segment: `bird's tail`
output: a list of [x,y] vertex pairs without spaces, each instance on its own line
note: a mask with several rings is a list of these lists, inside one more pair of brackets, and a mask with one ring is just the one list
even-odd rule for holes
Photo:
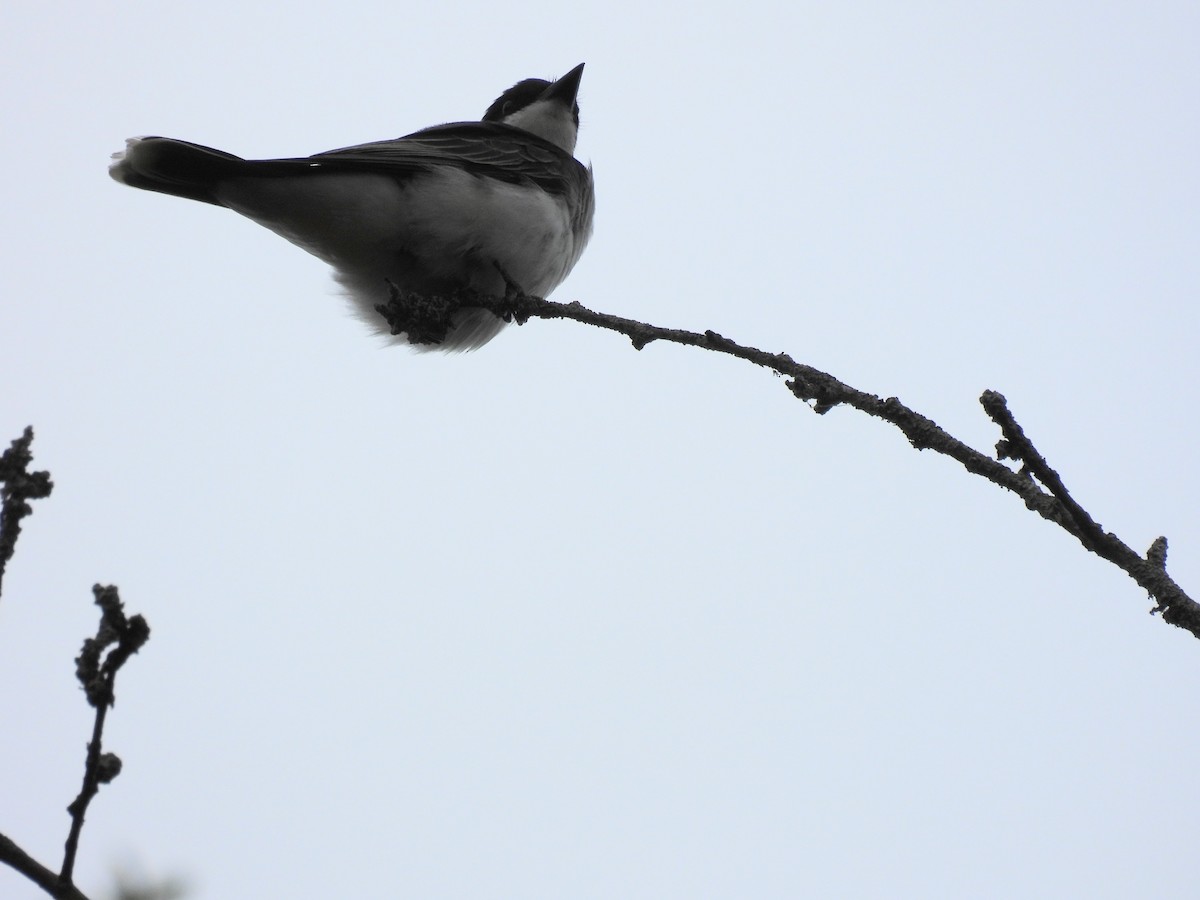
[[140,137],[127,140],[125,150],[114,154],[108,173],[117,181],[130,186],[224,206],[216,195],[217,183],[244,174],[249,163],[240,157],[196,144],[174,139],[158,137]]

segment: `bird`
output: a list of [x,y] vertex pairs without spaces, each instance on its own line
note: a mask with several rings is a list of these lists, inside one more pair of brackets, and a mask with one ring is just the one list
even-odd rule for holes
[[[392,287],[423,296],[462,296],[464,291],[503,297],[511,286],[534,296],[547,297],[570,273],[591,237],[594,208],[593,172],[574,157],[579,125],[578,91],[584,67],[581,63],[556,81],[526,78],[502,93],[477,121],[436,125],[399,138],[356,145],[300,158],[250,160],[192,142],[156,136],[130,138],[109,166],[110,177],[126,185],[228,208],[267,228],[332,266],[357,315],[382,335],[391,331],[377,308],[392,296]],[[434,349],[461,351],[482,347],[504,327],[504,319],[478,306],[455,311],[448,331]],[[403,332],[392,339],[430,349]]]

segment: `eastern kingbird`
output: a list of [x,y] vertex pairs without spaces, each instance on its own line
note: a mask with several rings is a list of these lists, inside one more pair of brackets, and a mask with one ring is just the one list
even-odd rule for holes
[[[335,267],[335,277],[354,301],[358,315],[381,332],[386,330],[377,306],[390,299],[389,283],[416,294],[444,295],[473,290],[487,295],[504,296],[507,276],[526,293],[545,297],[569,275],[591,235],[594,204],[592,172],[573,157],[579,122],[577,94],[584,66],[580,64],[556,82],[527,78],[506,91],[488,108],[481,121],[437,125],[397,139],[353,146],[296,159],[249,160],[189,142],[159,137],[132,138],[110,166],[110,176],[123,184],[227,207],[257,222]],[[480,347],[497,334],[505,322],[487,310],[471,308],[457,312],[452,329],[437,349],[464,350]]]

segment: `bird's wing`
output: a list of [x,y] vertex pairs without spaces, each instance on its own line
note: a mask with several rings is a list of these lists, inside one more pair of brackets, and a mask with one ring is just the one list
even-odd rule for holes
[[438,166],[453,166],[477,175],[513,183],[532,183],[552,193],[566,193],[586,170],[572,156],[551,143],[512,126],[489,122],[472,122],[435,126],[397,139],[369,143],[320,153],[304,160],[308,165],[330,171],[372,171],[404,180]]

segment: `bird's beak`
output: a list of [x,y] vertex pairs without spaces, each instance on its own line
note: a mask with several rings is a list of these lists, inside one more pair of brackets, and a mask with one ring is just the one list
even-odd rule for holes
[[538,100],[556,100],[571,108],[575,103],[585,64],[581,63],[559,79],[548,86]]

